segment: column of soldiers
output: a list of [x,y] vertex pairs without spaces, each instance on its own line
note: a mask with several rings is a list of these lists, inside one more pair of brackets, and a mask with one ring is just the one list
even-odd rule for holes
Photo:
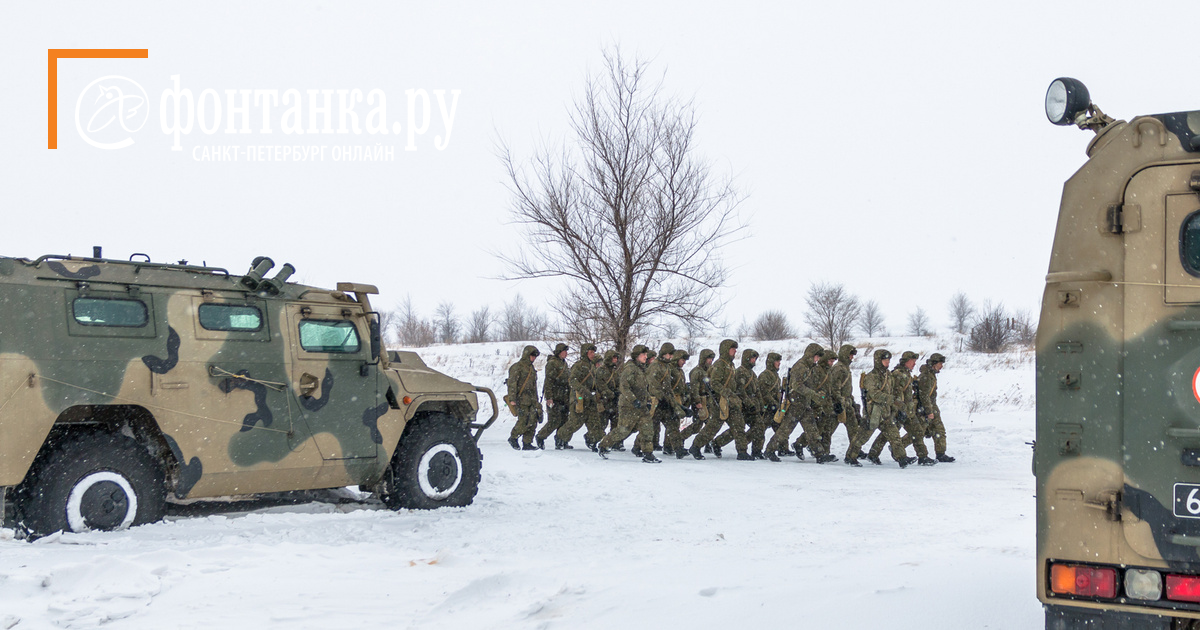
[[[642,344],[634,347],[627,362],[613,349],[600,356],[594,343],[582,344],[577,362],[567,367],[568,345],[559,343],[546,363],[542,392],[547,418],[543,426],[534,362],[540,353],[535,346],[526,346],[520,359],[510,367],[505,402],[517,420],[508,441],[515,450],[544,450],[546,439],[553,436],[555,450],[572,449],[571,440],[582,427],[586,446],[606,459],[612,451],[623,451],[625,439],[637,434],[630,452],[647,463],[661,463],[654,451],[682,459],[689,455],[703,461],[706,452],[721,458],[732,441],[739,460],[781,461],[782,456],[804,459],[806,449],[819,465],[839,459],[831,451],[832,435],[843,426],[850,444],[842,460],[850,466],[861,467],[861,458],[880,466],[884,446],[900,467],[956,461],[946,453],[946,432],[937,403],[937,376],[946,362],[941,353],[930,355],[915,377],[912,372],[920,355],[904,351],[896,367],[890,369],[891,353],[883,348],[873,352],[874,368],[859,375],[860,399],[855,399],[850,366],[858,350],[849,344],[835,351],[813,342],[781,377],[782,355],[769,352],[764,370],[756,375],[759,353],[751,349],[742,350],[738,367],[738,342],[726,338],[716,351],[701,350],[698,365],[685,376],[683,369],[690,355],[665,342],[657,353]],[[925,441],[930,437],[935,445],[932,458]],[[793,442],[792,438],[798,424],[801,433]],[[906,455],[911,445],[917,457]]]

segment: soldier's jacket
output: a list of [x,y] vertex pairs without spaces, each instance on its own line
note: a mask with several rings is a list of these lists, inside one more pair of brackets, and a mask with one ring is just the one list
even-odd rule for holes
[[876,358],[873,370],[863,376],[862,385],[864,393],[868,406],[866,413],[873,423],[886,419],[894,417],[895,413],[894,403],[895,395],[891,382],[891,375],[882,364],[882,359]]
[[576,399],[582,398],[587,405],[594,401],[597,389],[596,378],[597,360],[589,361],[584,351],[580,359],[571,368],[569,380],[571,391]]
[[509,368],[509,373],[507,382],[508,392],[508,400],[513,401],[518,407],[535,407],[539,405],[537,390],[537,384],[536,369],[530,359],[531,354],[536,351],[536,347],[529,345],[524,348],[521,358]]
[[637,409],[649,410],[651,396],[647,380],[646,369],[634,359],[621,366],[619,392],[619,404],[621,410],[631,411]]
[[844,410],[858,410],[858,405],[853,394],[852,376],[850,365],[852,363],[854,347],[850,345],[843,345],[839,350],[838,361],[832,368],[831,379],[835,394],[835,398]]
[[920,366],[920,375],[918,379],[918,403],[924,414],[940,413],[937,403],[937,376],[935,370],[927,363]]
[[809,371],[807,377],[807,386],[814,392],[815,398],[811,401],[810,406],[814,412],[824,415],[832,415],[834,411],[833,402],[833,392],[832,369],[822,360],[816,363]]
[[601,362],[596,366],[593,376],[600,399],[606,409],[614,408],[618,387],[619,367],[613,367],[612,358],[618,355],[615,350],[607,350]]
[[651,397],[658,399],[659,409],[671,409],[677,406],[674,399],[672,368],[673,360],[665,360],[658,356],[646,370],[646,376]]
[[705,367],[708,359],[715,358],[715,353],[711,350],[705,349],[700,352],[698,365],[689,372],[689,382],[690,398],[693,405],[701,403],[709,404],[708,397],[708,387],[704,381],[710,376],[708,374],[709,370]]
[[765,414],[772,415],[777,411],[780,403],[782,382],[775,365],[775,361],[771,357],[778,356],[773,353],[768,356],[767,365],[757,379],[756,388],[759,395],[760,408]]
[[903,412],[908,419],[914,418],[916,414],[916,400],[913,395],[913,375],[901,364],[892,370],[891,378],[893,390],[895,394],[894,404],[896,414]]
[[760,414],[760,397],[757,387],[757,379],[751,359],[758,357],[758,353],[748,349],[742,353],[741,365],[735,371],[734,380],[736,384],[738,396],[742,402],[744,412],[750,414]]
[[806,408],[815,403],[819,400],[819,395],[808,384],[809,373],[814,367],[813,359],[817,352],[823,350],[819,344],[811,343],[806,349],[802,357],[795,362],[789,371],[789,388],[788,395],[789,405],[800,405]]
[[671,365],[672,375],[672,391],[677,403],[683,406],[685,411],[691,405],[688,387],[685,374],[682,369],[678,366],[678,362],[674,361]]
[[569,373],[565,360],[561,359],[555,354],[547,358],[543,389],[543,395],[546,400],[553,400],[556,405],[565,405],[570,394]]
[[741,403],[737,393],[734,375],[735,369],[728,355],[729,348],[734,346],[727,340],[721,343],[718,358],[710,368],[708,374],[713,394],[719,398],[725,398],[731,407]]

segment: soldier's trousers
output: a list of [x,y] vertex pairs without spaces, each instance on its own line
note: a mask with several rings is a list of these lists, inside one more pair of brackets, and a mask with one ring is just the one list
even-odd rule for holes
[[838,424],[844,425],[848,438],[848,442],[853,442],[858,429],[858,424],[857,417],[853,414],[849,414],[844,408],[842,413],[838,414],[837,420],[832,427],[831,434],[836,431]]
[[537,425],[541,422],[542,416],[541,405],[517,406],[517,419],[509,438],[523,438],[523,443],[527,445],[532,444]]
[[[880,422],[878,429],[880,434],[871,447],[869,455],[878,457],[881,453],[885,442],[889,445],[893,460],[900,461],[907,457],[898,428],[891,418]],[[852,458],[851,453],[856,460],[858,452],[866,442],[874,433],[868,429],[860,433],[847,451],[847,458]]]
[[818,416],[810,407],[802,410],[796,419],[802,430],[801,436],[793,443],[793,447],[797,452],[806,447],[815,457],[827,454],[826,446],[828,442]]
[[682,449],[683,440],[680,428],[680,420],[675,417],[674,409],[668,404],[660,403],[655,413],[655,422],[656,426],[660,425],[663,429],[663,440],[662,445],[673,450]]
[[926,423],[921,421],[923,418],[909,419],[905,426],[905,433],[902,439],[902,445],[905,447],[912,445],[919,459],[928,457],[928,450],[925,443]]
[[588,443],[595,443],[590,437],[593,433],[590,428],[599,423],[594,401],[589,401],[585,398],[582,412],[576,411],[575,405],[571,406],[566,423],[557,431],[556,436],[560,442],[569,442],[577,431],[586,424],[589,428],[586,439]]
[[[746,426],[740,404],[730,400],[728,418],[723,421],[719,421],[719,410],[717,418],[711,418],[709,423],[715,426],[712,432],[715,433],[723,424],[728,427],[725,431],[713,439],[713,443],[719,447],[723,447],[733,441],[738,452],[743,453],[747,452],[748,444],[745,428]],[[707,425],[701,435],[708,433]]]
[[622,442],[634,431],[638,432],[635,444],[644,453],[653,454],[653,421],[648,409],[623,408],[619,410],[618,426],[610,432],[599,442],[599,447],[603,449],[610,449],[617,444]]
[[690,422],[687,426],[682,427],[680,431],[680,443],[683,444],[687,439],[700,433],[704,425],[699,419],[693,416],[689,418]]
[[830,413],[818,415],[816,422],[821,431],[821,435],[822,453],[828,453],[831,451],[831,443],[833,434],[839,424],[838,416]]
[[566,402],[560,401],[553,401],[553,406],[547,406],[547,423],[537,432],[537,437],[544,440],[552,434],[562,428],[568,422],[568,406]]
[[946,437],[946,430],[940,414],[940,410],[934,410],[934,418],[926,421],[926,432],[932,436],[936,455],[945,455],[947,446]]
[[746,436],[751,449],[756,452],[761,452],[764,446],[766,430],[770,419],[763,414],[757,411],[757,408],[752,412],[744,408],[743,414],[746,419],[748,427]]

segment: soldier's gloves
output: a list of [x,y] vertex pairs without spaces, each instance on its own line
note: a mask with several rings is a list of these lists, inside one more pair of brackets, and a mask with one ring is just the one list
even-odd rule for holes
[[843,405],[839,402],[835,400],[833,404],[833,409],[835,414],[841,414],[844,410]]

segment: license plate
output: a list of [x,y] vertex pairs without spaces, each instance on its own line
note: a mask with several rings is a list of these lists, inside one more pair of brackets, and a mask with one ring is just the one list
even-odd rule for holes
[[1176,483],[1174,486],[1174,516],[1184,518],[1200,518],[1200,484]]

